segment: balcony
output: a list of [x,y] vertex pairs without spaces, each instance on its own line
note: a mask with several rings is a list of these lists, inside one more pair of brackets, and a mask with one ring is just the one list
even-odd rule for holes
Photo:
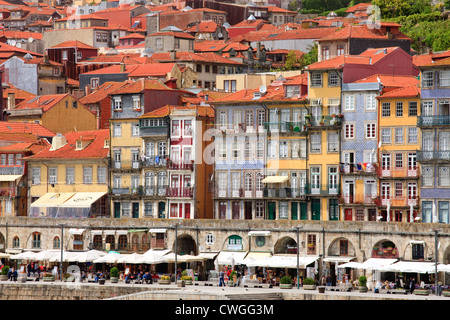
[[264,125],[262,126],[250,126],[244,124],[244,123],[240,123],[235,125],[233,124],[219,124],[215,125],[215,129],[222,131],[222,133],[254,133],[265,132],[266,129]]
[[328,185],[324,185],[316,184],[318,185],[312,184],[306,184],[305,189],[306,195],[313,196],[319,195],[320,196],[337,196],[339,192],[340,189],[338,184]]
[[417,119],[417,126],[421,127],[432,126],[450,126],[450,115],[441,115],[437,116],[418,116]]
[[162,167],[167,166],[167,161],[166,156],[152,157],[146,157],[146,156],[141,159],[141,166],[144,167]]
[[305,127],[305,123],[301,122],[264,122],[264,129],[269,133],[293,134],[299,134],[306,133]]
[[445,161],[443,162],[450,161],[450,150],[448,151],[419,151],[418,149],[417,154],[417,161],[420,162]]
[[419,202],[419,198],[399,197],[393,197],[389,199],[385,198],[384,200],[382,197],[381,202],[381,206],[385,206],[387,207],[389,203],[390,208],[395,207],[406,207],[417,206]]
[[219,198],[263,198],[263,190],[246,190],[243,188],[238,188],[240,189],[236,189],[228,191],[227,189],[215,189],[214,193],[214,197]]
[[340,173],[344,175],[375,175],[377,172],[377,168],[378,168],[376,164],[371,164],[373,165],[363,168],[365,167],[358,167],[357,165],[349,164],[345,164],[340,166]]
[[347,205],[354,205],[352,204],[361,205],[376,205],[378,197],[373,195],[366,195],[358,194],[356,195],[341,195],[340,199],[339,200],[340,204]]
[[191,187],[180,187],[182,188],[174,187],[168,187],[167,190],[167,194],[166,192],[167,197],[186,197],[190,198],[193,197],[193,188]]
[[111,167],[112,170],[137,170],[141,169],[141,161],[138,160],[134,161],[118,161],[112,160]]
[[342,122],[342,118],[339,116],[329,116],[329,115],[317,117],[317,116],[308,115],[306,116],[305,117],[305,123],[306,127],[321,127],[340,126]]
[[144,189],[143,195],[146,196],[161,197],[165,197],[167,193],[167,186],[145,186]]
[[16,188],[0,188],[0,196],[3,196],[12,197],[16,196]]
[[397,179],[402,178],[413,178],[418,179],[420,176],[419,168],[418,167],[414,168],[406,168],[398,169],[377,167],[377,176],[380,178],[393,178]]
[[304,188],[279,187],[281,188],[265,188],[264,191],[264,197],[267,198],[297,198],[302,199],[300,198],[305,198],[307,193],[307,190],[308,189]]
[[167,169],[172,170],[188,170],[193,171],[194,167],[194,163],[193,162],[189,163],[184,163],[174,162],[170,160],[167,163]]

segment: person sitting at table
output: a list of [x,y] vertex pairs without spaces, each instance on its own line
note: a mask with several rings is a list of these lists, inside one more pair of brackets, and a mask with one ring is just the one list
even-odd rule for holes
[[144,276],[144,281],[148,284],[152,284],[153,282],[152,275],[148,272],[146,272]]
[[127,273],[127,274],[125,278],[125,283],[130,283],[131,279],[131,273]]
[[14,267],[13,268],[12,267],[10,271],[9,269],[8,275],[8,279],[12,281],[17,281],[17,274],[18,276],[17,272]]

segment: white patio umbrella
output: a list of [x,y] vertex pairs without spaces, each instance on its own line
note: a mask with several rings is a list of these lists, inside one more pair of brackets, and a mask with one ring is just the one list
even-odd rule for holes
[[0,253],[0,258],[10,258],[11,256],[11,254],[4,253]]
[[[47,259],[50,262],[61,262],[61,253],[60,251],[55,253],[51,258]],[[63,251],[63,262],[68,262],[71,256],[73,256],[76,254],[75,252]]]
[[133,254],[126,254],[122,255],[118,258],[116,262],[118,263],[135,264],[143,264],[143,254],[131,253]]
[[337,266],[337,268],[352,268],[357,269],[361,267],[361,263],[355,262],[352,261],[352,262],[345,263]]
[[50,260],[50,259],[61,255],[61,251],[55,250],[44,250],[38,253],[37,253],[33,259],[33,260],[40,261],[46,261]]
[[94,260],[93,263],[116,263],[116,262],[120,257],[121,256],[119,253],[111,252],[99,258]]
[[163,256],[171,251],[169,250],[156,250],[150,249],[142,255],[143,257],[142,256],[143,263],[148,264],[155,264],[166,263],[169,261]]
[[27,260],[34,260],[36,253],[31,251],[25,251],[18,254],[13,255],[9,258],[12,259],[13,259],[20,260],[18,259]]
[[70,262],[79,262],[81,263],[92,262],[97,259],[106,255],[107,253],[102,251],[96,250],[88,250],[90,251],[79,252],[71,257],[69,259]]
[[[184,262],[203,261],[206,259],[203,257],[196,256],[192,255],[177,255],[177,262],[181,262],[180,263]],[[175,254],[173,253],[169,253],[164,256],[168,261],[169,262],[174,262],[175,260]]]

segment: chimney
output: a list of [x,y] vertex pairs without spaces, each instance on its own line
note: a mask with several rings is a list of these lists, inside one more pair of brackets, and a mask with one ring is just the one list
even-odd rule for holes
[[13,91],[12,93],[8,93],[7,108],[9,110],[15,109],[15,94]]
[[122,73],[126,71],[126,67],[124,63],[121,63],[120,66],[120,72]]
[[91,85],[86,85],[85,88],[85,94],[86,96],[92,93],[92,89]]
[[387,38],[389,39],[393,39],[393,35],[391,31],[387,31],[386,34]]
[[58,149],[62,147],[66,144],[67,144],[67,140],[66,139],[61,133],[57,133],[57,134],[52,140],[52,144],[50,148],[50,151],[53,151]]
[[176,51],[175,50],[171,50],[170,53],[170,59],[172,60],[176,60]]

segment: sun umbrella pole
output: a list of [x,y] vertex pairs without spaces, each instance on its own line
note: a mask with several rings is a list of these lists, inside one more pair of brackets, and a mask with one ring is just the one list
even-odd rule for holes
[[64,227],[65,226],[61,225],[61,252],[60,269],[60,279],[62,282],[63,278],[63,247],[64,242],[63,233]]

